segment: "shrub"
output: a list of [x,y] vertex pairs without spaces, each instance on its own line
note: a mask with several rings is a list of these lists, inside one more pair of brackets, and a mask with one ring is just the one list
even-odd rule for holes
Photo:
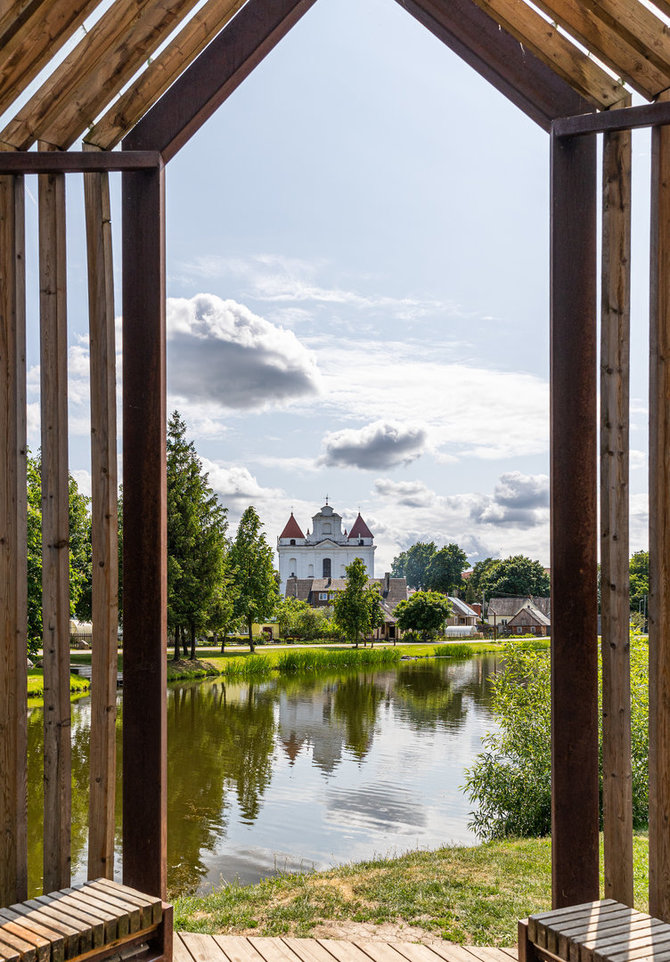
[[[497,839],[505,837],[549,835],[551,825],[550,698],[550,663],[548,655],[529,645],[510,642],[505,645],[503,668],[492,679],[493,711],[500,729],[486,735],[483,741],[484,750],[466,773],[465,790],[476,807],[470,826],[481,839]],[[633,815],[635,828],[643,827],[648,821],[648,647],[645,638],[631,635],[632,765]]]

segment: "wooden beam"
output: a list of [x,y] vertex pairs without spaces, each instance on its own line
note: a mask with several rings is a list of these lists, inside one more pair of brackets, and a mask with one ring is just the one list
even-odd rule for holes
[[581,2],[601,20],[606,23],[623,38],[661,70],[666,72],[670,66],[670,30],[660,18],[652,11],[638,0],[581,0]]
[[551,137],[551,558],[552,630],[551,634],[552,700],[552,888],[554,908],[599,898],[599,788],[597,642],[597,456],[596,215],[596,137],[562,139]]
[[591,105],[531,52],[524,48],[517,40],[470,0],[397,0],[398,3],[505,96],[545,130],[549,132],[553,120],[558,117],[578,115],[593,109]]
[[117,151],[113,152],[91,151],[73,151],[61,152],[50,150],[42,152],[3,150],[0,144],[0,175],[11,173],[66,173],[104,171],[110,172],[115,171],[149,169],[157,167],[162,161],[158,151]]
[[123,243],[123,460],[124,496],[123,593],[124,616],[123,783],[123,877],[126,884],[153,895],[165,897],[167,852],[167,721],[166,698],[167,646],[166,334],[165,305],[165,175],[163,169],[122,174]]
[[670,103],[660,99],[657,102],[636,107],[629,107],[587,115],[558,118],[552,123],[552,133],[558,137],[570,137],[610,131],[639,129],[645,127],[656,127],[670,124]]
[[670,773],[670,463],[668,459],[670,448],[670,126],[656,128],[652,131],[650,326],[650,371],[649,520],[650,583],[649,602],[650,694],[649,770],[649,901],[651,915],[670,922]]
[[65,177],[59,173],[39,176],[40,341],[41,419],[43,605],[44,723],[44,891],[48,892],[69,886],[70,881],[71,755],[70,728],[69,631],[69,570],[67,356],[65,196]]
[[522,0],[474,0],[477,4],[591,103],[596,107],[605,108],[621,101],[626,95],[625,88],[548,22]]
[[187,69],[127,136],[122,143],[126,149],[158,149],[166,162],[170,160],[309,9],[316,0],[248,0],[238,14]]
[[18,149],[27,149],[38,139],[60,149],[67,149],[90,126],[118,92],[192,8],[198,0],[115,0],[115,2],[77,46],[54,71],[0,134],[0,140]]
[[598,18],[594,11],[576,0],[535,0],[535,4],[589,50],[631,84],[633,88],[648,99],[652,99],[656,94],[670,86],[670,69],[661,70],[606,22]]
[[13,20],[10,13],[3,21],[5,25],[5,35],[0,45],[2,52],[2,60],[0,64],[0,114],[8,109],[13,101],[20,95],[76,31],[97,5],[98,0],[43,0],[38,3],[30,5],[26,11],[30,15],[19,21]]
[[0,904],[7,905],[27,898],[27,807],[26,784],[27,748],[27,669],[26,455],[25,275],[25,227],[23,178],[0,177],[0,450],[2,457],[0,476],[0,732],[0,785],[0,832],[3,842],[0,864]]
[[86,173],[84,177],[84,187],[88,264],[91,423],[92,522],[92,657],[88,878],[113,877],[115,820],[117,655],[118,647],[118,557],[116,387],[114,289],[109,173]]
[[146,69],[109,109],[106,113],[85,136],[85,141],[106,150],[112,150],[205,47],[215,35],[221,31],[246,0],[209,0],[187,23],[165,49],[148,65]]
[[629,411],[631,213],[631,132],[625,131],[604,134],[603,153],[600,414],[600,509],[602,700],[603,730],[603,799],[605,896],[633,907],[633,837],[630,670],[629,539]]

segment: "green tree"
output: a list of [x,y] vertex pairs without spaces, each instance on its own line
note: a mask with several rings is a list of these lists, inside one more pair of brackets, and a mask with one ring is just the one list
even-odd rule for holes
[[310,610],[310,606],[306,602],[293,597],[288,597],[279,603],[276,612],[279,630],[280,639],[299,637],[301,632],[298,629],[299,619],[300,615]]
[[631,556],[629,569],[630,573],[630,606],[631,612],[641,612],[643,617],[647,599],[649,592],[649,552],[641,550],[636,552]]
[[427,572],[430,564],[437,550],[434,542],[427,543],[417,542],[408,549],[393,559],[391,572],[393,577],[406,577],[409,588],[420,589],[428,588]]
[[428,565],[425,579],[427,589],[445,594],[454,594],[462,588],[463,584],[462,573],[468,566],[467,554],[455,543],[450,543],[439,550],[433,555]]
[[379,607],[379,597],[377,588],[368,585],[368,576],[366,566],[360,558],[356,558],[345,568],[346,580],[346,585],[343,591],[337,593],[334,603],[335,619],[343,634],[358,647],[361,636],[365,636],[372,629],[374,614],[374,603]]
[[480,586],[487,599],[500,596],[520,596],[533,595],[543,597],[549,596],[550,590],[550,581],[549,577],[540,563],[522,555],[517,555],[495,562],[486,569],[480,580]]
[[195,658],[196,637],[198,630],[206,629],[212,615],[211,607],[224,580],[227,523],[225,510],[209,485],[207,474],[203,471],[193,443],[186,438],[186,425],[176,410],[168,422],[167,454],[168,623],[174,632],[175,645],[174,658],[179,659],[181,641],[186,648],[186,632],[189,636],[191,660]]
[[489,557],[477,563],[473,566],[472,572],[467,580],[466,599],[469,603],[481,601],[482,597],[482,580],[487,572],[493,565],[497,563],[497,559]]
[[231,546],[229,560],[236,593],[233,609],[234,617],[243,619],[247,625],[250,649],[255,650],[253,638],[253,623],[272,616],[279,600],[279,592],[276,573],[274,569],[272,551],[264,536],[260,520],[253,506],[249,506],[242,515],[235,538]]
[[445,622],[452,610],[451,602],[442,594],[431,591],[416,591],[408,600],[400,602],[396,607],[394,612],[398,625],[402,631],[419,632],[425,641],[443,632]]
[[[42,514],[41,459],[29,454],[27,458],[27,560],[28,582],[28,649],[34,652],[42,645]],[[91,550],[90,537],[90,499],[80,492],[75,479],[69,476],[69,535],[70,611],[71,617],[90,619]]]

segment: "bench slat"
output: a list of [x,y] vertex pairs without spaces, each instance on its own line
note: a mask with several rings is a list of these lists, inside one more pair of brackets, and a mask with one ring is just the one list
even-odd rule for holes
[[77,889],[68,889],[62,891],[67,894],[68,902],[80,912],[88,917],[95,919],[102,925],[105,942],[111,941],[128,934],[128,920],[119,919],[118,915],[87,897]]
[[61,934],[64,938],[64,951],[66,959],[78,953],[80,942],[80,933],[75,927],[75,920],[71,919],[67,922],[63,917],[62,913],[56,912],[48,905],[44,905],[32,899],[30,902],[20,903],[10,906],[11,910],[49,925]]
[[646,921],[632,923],[630,927],[619,932],[601,933],[601,935],[584,941],[581,945],[580,962],[594,962],[598,958],[607,958],[609,952],[623,951],[626,946],[636,947],[668,929],[664,922],[654,919]]
[[147,925],[152,924],[156,924],[162,920],[162,902],[161,898],[146,895],[131,887],[120,884],[110,879],[101,878],[94,881],[100,885],[112,890],[112,894],[116,893],[119,897],[123,897],[133,902],[139,906],[143,906],[151,909],[151,922],[147,921]]
[[0,941],[0,959],[4,962],[20,962],[21,956],[18,950]]
[[[0,938],[3,927],[12,925],[11,930],[24,937],[27,941],[31,941],[38,947],[46,947],[46,953],[44,957],[52,962],[63,962],[64,954],[64,940],[53,931],[42,926],[37,922],[29,920],[8,909],[0,909]],[[42,954],[38,953],[38,959],[43,959]]]
[[34,945],[10,931],[4,929],[1,936],[3,943],[19,952],[24,962],[37,962],[37,953]]
[[[142,914],[139,907],[125,899],[120,898],[115,895],[107,894],[103,887],[96,888],[94,884],[90,884],[82,895],[88,900],[95,900],[95,903],[103,907],[108,911],[115,914],[120,919],[128,919],[128,932],[133,933],[146,926],[141,924],[141,918]],[[151,924],[151,914],[149,911],[149,920],[147,924]]]

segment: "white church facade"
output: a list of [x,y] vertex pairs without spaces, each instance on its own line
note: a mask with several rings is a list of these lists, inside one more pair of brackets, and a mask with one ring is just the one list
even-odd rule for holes
[[374,577],[374,536],[359,513],[350,531],[342,530],[342,518],[327,502],[312,518],[312,531],[304,533],[292,513],[277,541],[281,595],[285,594],[287,579],[293,577],[300,579],[327,578],[345,578],[345,568],[357,557],[364,561],[370,579]]

